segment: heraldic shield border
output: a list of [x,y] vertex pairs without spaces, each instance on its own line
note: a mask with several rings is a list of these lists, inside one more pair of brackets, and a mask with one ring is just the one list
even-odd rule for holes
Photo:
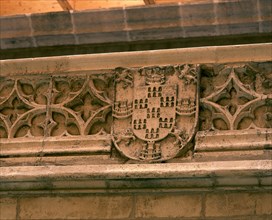
[[186,64],[182,65],[146,67],[142,68],[116,68],[115,82],[114,101],[112,108],[113,116],[112,139],[116,147],[121,154],[130,159],[148,162],[158,162],[168,160],[186,153],[189,150],[188,145],[195,134],[198,120],[199,98],[198,92],[199,66],[192,64]]

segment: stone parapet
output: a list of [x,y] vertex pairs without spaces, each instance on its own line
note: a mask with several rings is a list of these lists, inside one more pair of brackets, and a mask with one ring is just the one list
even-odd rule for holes
[[[1,166],[36,165],[50,165],[54,164],[65,165],[133,163],[137,160],[141,162],[158,162],[167,161],[171,162],[198,161],[238,160],[259,159],[270,159],[271,155],[271,71],[271,44],[254,44],[248,45],[224,46],[120,53],[11,60],[1,61],[0,114]],[[138,83],[142,83],[140,89],[149,89],[146,93],[132,87]],[[142,104],[140,96],[146,96]],[[170,97],[164,97],[166,92]],[[161,104],[156,104],[158,99]],[[167,86],[167,80],[171,85]]]

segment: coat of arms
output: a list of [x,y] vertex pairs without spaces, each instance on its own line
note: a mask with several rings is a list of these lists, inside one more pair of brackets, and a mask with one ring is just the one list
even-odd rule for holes
[[117,149],[125,156],[131,159],[151,162],[162,161],[175,157],[182,151],[194,135],[197,123],[198,113],[198,66],[194,65],[178,65],[176,66],[152,67],[130,69],[120,68],[116,68],[115,91],[115,100],[113,106],[113,126],[112,133],[113,141]]

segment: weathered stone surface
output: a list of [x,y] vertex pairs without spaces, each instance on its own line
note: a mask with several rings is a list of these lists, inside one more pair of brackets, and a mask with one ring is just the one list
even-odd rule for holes
[[186,146],[195,134],[197,122],[198,96],[197,92],[198,85],[199,65],[184,64],[186,65],[145,67],[140,69],[136,68],[131,69],[123,68],[116,68],[115,89],[115,94],[114,103],[112,107],[113,116],[112,133],[112,138],[115,145],[119,152],[130,159],[149,162],[167,160],[173,158],[182,151],[185,151]]
[[[204,65],[202,68],[201,89],[203,90],[201,94],[201,101],[202,109],[200,113],[201,122],[200,127],[201,130],[244,130],[250,128],[259,129],[266,133],[265,128],[272,128],[272,122],[270,118],[272,111],[269,107],[272,101],[271,96],[272,92],[270,79],[272,78],[271,69],[271,62],[266,63],[249,63],[241,65],[217,65],[213,66],[209,65]],[[261,131],[256,131],[256,133],[259,137]]]
[[230,23],[228,24],[235,23],[239,23],[252,21],[256,21],[258,18],[258,16],[257,1],[253,0],[244,0],[240,1],[234,0],[236,1],[229,1],[220,2],[220,1],[215,5],[216,9],[216,14],[217,20],[219,24],[225,24]]
[[1,49],[6,49],[21,48],[25,48],[34,47],[33,37],[18,37],[16,38],[11,38],[1,39]]
[[254,22],[256,23],[245,23],[247,24],[241,23],[243,24],[238,23],[232,24],[223,24],[218,27],[218,32],[222,33],[220,34],[230,35],[245,34],[249,32],[255,32],[259,30],[260,29],[259,25],[260,26],[259,22]]
[[125,27],[124,17],[124,13],[123,9],[113,9],[107,10],[102,10],[84,11],[78,12],[76,11],[71,14],[72,15],[75,27],[75,33],[81,34],[85,33],[114,32],[122,31]]
[[219,194],[208,194],[206,198],[205,207],[206,207],[205,214],[208,217],[216,217],[223,216],[221,217],[241,216],[245,215],[249,216],[255,214],[255,196],[247,193],[225,193],[227,194],[221,193],[222,194],[217,193]]
[[157,217],[158,218],[162,217],[167,218],[171,218],[194,217],[200,217],[201,213],[202,199],[200,195],[195,195],[191,194],[191,195],[149,195],[136,196],[135,216],[142,219],[149,218],[153,218]]
[[24,198],[20,199],[20,207],[19,218],[24,219],[124,219],[129,217],[132,210],[132,198],[127,196],[101,196],[93,196],[61,197],[48,197],[28,198]]
[[210,153],[214,155],[219,157],[221,153],[225,152],[226,156],[235,149],[234,157],[239,154],[241,156],[246,155],[247,151],[250,155],[250,151],[253,153],[254,158],[254,152],[260,156],[262,155],[265,156],[265,150],[268,150],[267,155],[269,158],[269,151],[272,147],[271,142],[272,133],[271,133],[270,129],[259,129],[253,130],[221,131],[211,131],[209,132],[205,131],[201,131],[197,133],[196,138],[195,152],[199,155],[203,153],[206,154]]
[[169,27],[174,27],[179,26],[179,11],[177,5],[173,4],[174,5],[164,5],[147,7],[143,10],[139,7],[131,8],[127,8],[125,13],[126,13],[127,24],[129,28],[133,30],[142,29],[149,29]]
[[245,62],[259,62],[270,61],[272,54],[272,43],[265,43],[263,44],[233,45],[229,46],[215,46],[191,48],[186,48],[163,50],[146,51],[117,53],[99,54],[93,54],[73,56],[52,57],[29,59],[5,60],[0,61],[1,67],[1,76],[12,75],[17,75],[32,74],[36,75],[40,73],[56,74],[56,72],[62,74],[72,72],[81,72],[95,70],[113,69],[122,66],[128,68],[133,67],[163,65],[189,64],[222,63]]
[[256,194],[257,199],[256,204],[256,215],[272,215],[272,193],[266,192],[268,193],[264,193],[257,195]]
[[[103,9],[99,10],[76,12],[53,12],[45,14],[31,14],[29,21],[25,16],[17,17],[12,16],[4,18],[4,27],[1,27],[1,37],[6,43],[2,44],[0,49],[24,48],[47,47],[65,45],[92,45],[92,52],[95,52],[97,47],[102,48],[98,44],[103,43],[108,50],[113,46],[114,50],[118,50],[118,46],[114,47],[111,43],[118,42],[120,47],[124,50],[129,43],[128,50],[135,50],[133,43],[146,40],[152,42],[160,40],[167,40],[166,46],[174,39],[183,42],[183,46],[197,46],[210,44],[214,42],[214,38],[221,44],[226,44],[226,39],[221,37],[233,35],[241,36],[240,42],[268,42],[262,34],[271,31],[271,25],[269,26],[271,19],[271,8],[269,1],[245,0],[233,0],[213,2],[209,0],[205,0],[200,2],[183,2],[180,4],[144,6],[136,7],[127,7],[108,10]],[[12,25],[13,29],[6,29],[6,24],[14,24],[17,19],[16,25]],[[32,44],[22,38],[31,40],[33,36],[34,34],[35,39]],[[164,47],[162,43],[156,45],[156,49]],[[192,45],[192,38],[201,37],[200,41],[196,39]],[[75,53],[78,49],[74,47],[71,52]],[[140,46],[142,51],[141,43],[135,46]],[[23,32],[21,27],[26,27]],[[145,42],[145,47],[149,44]],[[243,36],[246,34],[248,39]],[[61,54],[68,54],[64,52]]]
[[37,46],[41,46],[39,47],[45,46],[49,46],[66,45],[74,45],[76,43],[74,35],[70,34],[64,35],[58,34],[60,35],[52,36],[44,36],[46,35],[40,36],[36,36],[35,39]]
[[272,16],[272,5],[269,3],[272,3],[268,0],[261,0],[257,1],[259,2],[259,10],[260,16],[262,20],[268,19],[271,20]]
[[34,35],[48,35],[63,34],[67,34],[72,32],[73,26],[72,28],[71,16],[69,12],[50,12],[52,13],[40,14],[32,14],[31,17],[33,32]]
[[74,32],[79,44],[101,43],[108,42],[118,42],[127,41],[127,34],[125,30],[124,9],[112,9],[110,10],[101,10],[81,12],[75,12],[71,14],[74,24]]
[[[0,134],[3,140],[1,146],[1,157],[16,156],[52,156],[64,154],[98,154],[103,155],[111,153],[110,139],[111,137],[115,146],[124,157],[118,156],[122,161],[126,157],[131,159],[150,162],[167,160],[178,156],[187,157],[193,153],[253,150],[271,150],[271,91],[270,87],[271,71],[271,62],[242,62],[241,60],[267,60],[272,52],[267,50],[266,45],[259,45],[206,48],[197,48],[162,51],[155,51],[136,53],[92,55],[31,60],[1,61],[3,76],[0,80],[3,85],[0,89]],[[195,151],[192,151],[195,142],[190,143],[198,127],[197,116],[200,109],[200,131],[197,135]],[[240,58],[231,54],[241,52],[252,52],[252,57],[241,54]],[[171,65],[179,59],[186,61],[194,61],[193,64],[187,62]],[[29,145],[25,149],[17,146],[22,142]],[[210,54],[209,59],[200,55],[204,53]],[[127,66],[116,68],[120,63]],[[201,104],[199,109],[198,100],[199,95]],[[240,64],[230,63],[240,60]],[[216,64],[208,64],[215,60]],[[134,67],[139,65],[148,67]]]
[[[198,188],[209,189],[216,187],[228,189],[265,189],[265,185],[260,186],[257,180],[261,177],[271,177],[270,171],[272,163],[271,160],[249,161],[244,160],[242,161],[209,162],[187,163],[151,164],[127,164],[119,165],[115,164],[85,165],[55,166],[57,165],[45,166],[0,167],[0,171],[2,175],[1,179],[0,189],[13,193],[14,190],[40,190],[44,189],[59,190],[69,189],[71,192],[75,192],[78,188],[93,191],[106,191],[118,188],[125,191],[141,190],[146,187],[151,189],[156,187],[162,190],[167,190],[168,186],[167,182],[172,181],[169,185],[170,189],[185,191]],[[96,181],[92,182],[91,180],[101,180],[98,186]],[[144,187],[144,180],[149,182]],[[231,182],[233,178],[237,182]],[[68,181],[67,185],[64,181]]]
[[216,22],[216,16],[214,13],[214,5],[210,3],[204,3],[202,4],[193,4],[189,5],[183,4],[180,6],[181,20],[180,18],[181,23],[184,33],[184,37],[189,37],[210,36],[215,36],[219,34],[216,30],[217,29],[216,25],[214,25]]
[[[110,94],[106,91],[102,94],[99,93],[101,88],[109,91],[112,89],[107,87],[111,80],[111,76],[107,76],[103,79],[102,75],[93,76],[91,79],[85,75],[76,77],[72,76],[68,78],[61,76],[55,76],[51,78],[47,75],[41,75],[30,79],[18,78],[4,78],[0,79],[3,86],[1,89],[1,105],[0,109],[1,115],[1,124],[2,138],[20,138],[24,137],[28,138],[43,137],[54,137],[73,136],[110,133],[110,128],[107,124],[108,116],[111,110],[111,105]],[[50,116],[47,115],[47,108],[50,108]],[[8,94],[8,99],[4,98],[4,94]],[[22,121],[18,123],[16,120],[20,118]],[[4,115],[8,116],[5,120]],[[52,83],[52,89],[50,86]]]
[[272,21],[265,21],[261,23],[261,25],[263,32],[269,32],[267,33],[272,32]]
[[17,200],[16,198],[12,198],[4,197],[1,196],[0,201],[0,219],[5,219],[7,220],[16,219]]
[[153,38],[160,39],[165,39],[181,37],[184,35],[180,26],[179,12],[179,8],[175,5],[162,5],[158,7],[150,7],[143,9],[145,10],[140,10],[140,8],[128,8],[125,10],[126,16],[127,29],[129,30],[129,40],[142,40],[155,39]]
[[31,30],[29,21],[30,19],[25,15],[16,15],[18,16],[6,17],[0,17],[1,34],[1,38],[7,38],[22,37],[26,37],[31,35]]

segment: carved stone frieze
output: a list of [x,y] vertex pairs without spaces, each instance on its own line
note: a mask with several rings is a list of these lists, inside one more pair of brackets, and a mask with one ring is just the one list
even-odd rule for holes
[[[111,151],[110,136],[114,147],[125,157],[136,161],[153,162],[158,162],[185,155],[188,151],[194,147],[194,136],[197,132],[197,142],[198,148],[194,152],[201,150],[203,138],[207,138],[206,145],[212,141],[216,131],[216,146],[220,143],[229,149],[235,144],[227,145],[224,141],[238,130],[254,132],[261,129],[262,135],[271,134],[272,124],[272,62],[260,63],[197,64],[186,64],[163,66],[136,67],[132,68],[120,67],[103,71],[96,70],[89,73],[48,74],[44,73],[31,75],[17,74],[0,77],[0,137],[4,147],[9,144],[14,147],[21,140],[27,142],[35,139],[32,144],[33,148],[45,139],[52,142],[52,150],[58,141],[71,142],[69,151],[73,152],[73,146],[84,146],[84,153],[97,140],[89,137],[103,137],[100,142],[98,153],[103,151],[103,143],[107,138],[107,154]],[[248,146],[242,138],[248,135],[239,135],[239,145]],[[260,143],[266,143],[267,139],[262,137]],[[5,157],[9,154],[6,146]],[[63,153],[63,148],[58,150]],[[92,148],[92,153],[97,151]],[[79,141],[84,139],[84,143]]]
[[129,69],[121,68],[116,69],[115,94],[113,108],[113,118],[112,139],[117,149],[125,156],[131,159],[151,162],[158,161],[163,161],[174,157],[184,150],[187,144],[192,138],[196,130],[198,115],[198,77],[199,69],[198,65],[179,65],[175,66],[159,66]]
[[111,109],[111,103],[110,86],[112,79],[102,75],[94,75],[90,76],[56,76],[50,77],[44,76],[14,77],[0,78],[0,137],[9,139],[23,137],[30,138],[38,136],[49,137],[78,136],[93,134],[104,132],[110,133]]
[[201,130],[240,130],[247,129],[272,128],[272,74],[271,63],[250,63],[246,64],[209,65],[202,65],[201,90],[200,131]]

